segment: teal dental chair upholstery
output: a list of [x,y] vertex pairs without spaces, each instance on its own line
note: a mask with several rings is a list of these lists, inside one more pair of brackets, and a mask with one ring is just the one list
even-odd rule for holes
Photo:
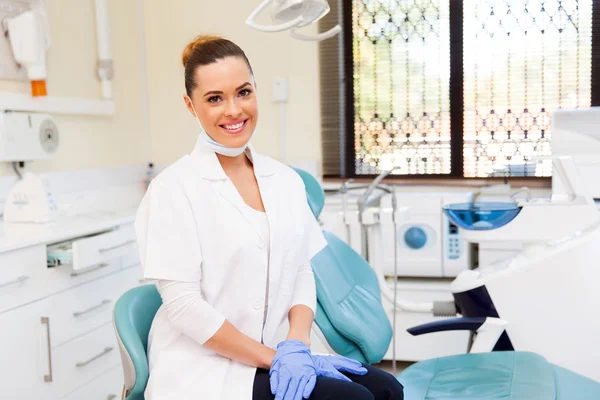
[[124,375],[124,385],[122,399],[133,400],[143,400],[146,386],[149,376],[149,369],[147,355],[148,336],[153,319],[163,301],[154,285],[144,285],[130,289],[121,296],[116,303],[113,312],[113,323],[118,340]]
[[[513,400],[600,400],[600,383],[594,381],[552,364],[536,353],[507,351],[501,352],[467,354],[438,358],[415,363],[396,377],[403,384],[405,391],[405,400],[490,400],[494,399]],[[323,232],[329,245],[313,258],[311,262],[315,276],[318,302],[315,320],[332,349],[340,354],[363,362],[374,363],[382,359],[391,341],[391,327],[380,300],[378,283],[375,273],[365,260],[348,245],[331,233]],[[304,171],[296,170],[305,182],[308,202],[317,219],[323,208],[324,194],[316,179]]]

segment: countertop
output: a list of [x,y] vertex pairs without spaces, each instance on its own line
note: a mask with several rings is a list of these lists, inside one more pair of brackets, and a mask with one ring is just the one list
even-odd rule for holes
[[11,223],[0,221],[0,253],[6,252],[41,244],[51,244],[111,229],[116,226],[133,223],[135,218],[136,208],[126,208],[112,211],[97,211],[79,214],[75,216],[64,216],[50,222],[41,224],[27,223]]

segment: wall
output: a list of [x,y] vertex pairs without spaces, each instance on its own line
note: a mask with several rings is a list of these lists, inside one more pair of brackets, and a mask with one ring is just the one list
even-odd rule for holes
[[[320,159],[320,123],[317,43],[294,40],[285,33],[266,33],[255,31],[243,23],[259,2],[234,0],[208,1],[173,0],[168,2],[155,0],[145,1],[145,17],[148,87],[148,104],[151,144],[149,156],[143,131],[142,96],[142,80],[139,60],[141,48],[138,38],[138,1],[109,0],[111,39],[115,71],[113,89],[117,112],[113,117],[55,116],[60,129],[61,148],[52,160],[31,162],[26,169],[39,172],[100,168],[143,163],[150,155],[155,163],[167,165],[192,149],[197,133],[197,124],[185,109],[182,97],[184,92],[181,53],[184,47],[195,35],[203,33],[219,34],[236,42],[246,51],[256,75],[259,100],[259,130],[251,143],[260,152],[279,159],[279,107],[271,101],[271,81],[274,76],[288,76],[290,97],[287,107],[286,129],[288,161],[307,158]],[[96,53],[94,7],[94,0],[46,0],[51,32],[52,47],[48,55],[48,91],[50,95],[95,98],[101,94],[95,74]],[[0,81],[0,90],[29,92],[29,82]],[[0,165],[0,175],[13,175],[11,167],[4,163]],[[315,26],[304,29],[314,33]],[[263,20],[268,23],[268,15]]]
[[[146,159],[144,150],[145,142],[142,126],[142,106],[140,95],[142,84],[139,72],[139,53],[137,15],[137,1],[109,0],[109,14],[115,74],[113,89],[113,95],[117,110],[114,116],[102,117],[54,115],[60,130],[60,148],[55,157],[49,160],[33,162],[27,165],[26,170],[41,172],[99,168],[142,163]],[[100,87],[95,75],[96,55],[96,39],[94,5],[94,0],[46,0],[51,36],[51,48],[48,54],[48,73],[47,86],[49,95],[100,98]],[[29,82],[0,81],[0,90],[30,92]],[[9,164],[1,163],[0,175],[10,175],[15,174]]]
[[[287,107],[287,159],[291,161],[301,158],[320,158],[321,153],[318,66],[318,48],[316,43],[295,40],[286,33],[266,33],[253,30],[244,24],[248,15],[260,4],[259,0],[241,1],[237,0],[204,1],[172,0],[146,2],[146,22],[150,127],[153,159],[159,163],[167,163],[190,151],[197,137],[197,123],[185,108],[183,101],[184,87],[181,53],[186,44],[198,34],[218,34],[236,42],[246,52],[256,75],[259,104],[259,127],[251,142],[259,152],[275,158],[279,157],[278,137],[279,117],[278,106],[271,101],[271,81],[274,76],[285,76],[289,78],[289,101]],[[269,24],[267,11],[264,21]]]

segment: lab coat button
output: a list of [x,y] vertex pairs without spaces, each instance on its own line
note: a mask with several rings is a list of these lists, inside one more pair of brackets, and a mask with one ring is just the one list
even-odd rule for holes
[[257,310],[261,309],[262,305],[260,301],[256,301],[258,302],[255,302],[253,307],[256,311]]
[[259,248],[263,249],[265,245],[263,240],[259,240],[258,245]]

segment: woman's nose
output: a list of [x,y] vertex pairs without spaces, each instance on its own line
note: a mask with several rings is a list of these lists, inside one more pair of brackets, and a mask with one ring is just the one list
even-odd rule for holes
[[238,103],[235,100],[231,100],[226,103],[226,109],[225,111],[226,115],[234,117],[239,115],[241,112],[241,108]]

